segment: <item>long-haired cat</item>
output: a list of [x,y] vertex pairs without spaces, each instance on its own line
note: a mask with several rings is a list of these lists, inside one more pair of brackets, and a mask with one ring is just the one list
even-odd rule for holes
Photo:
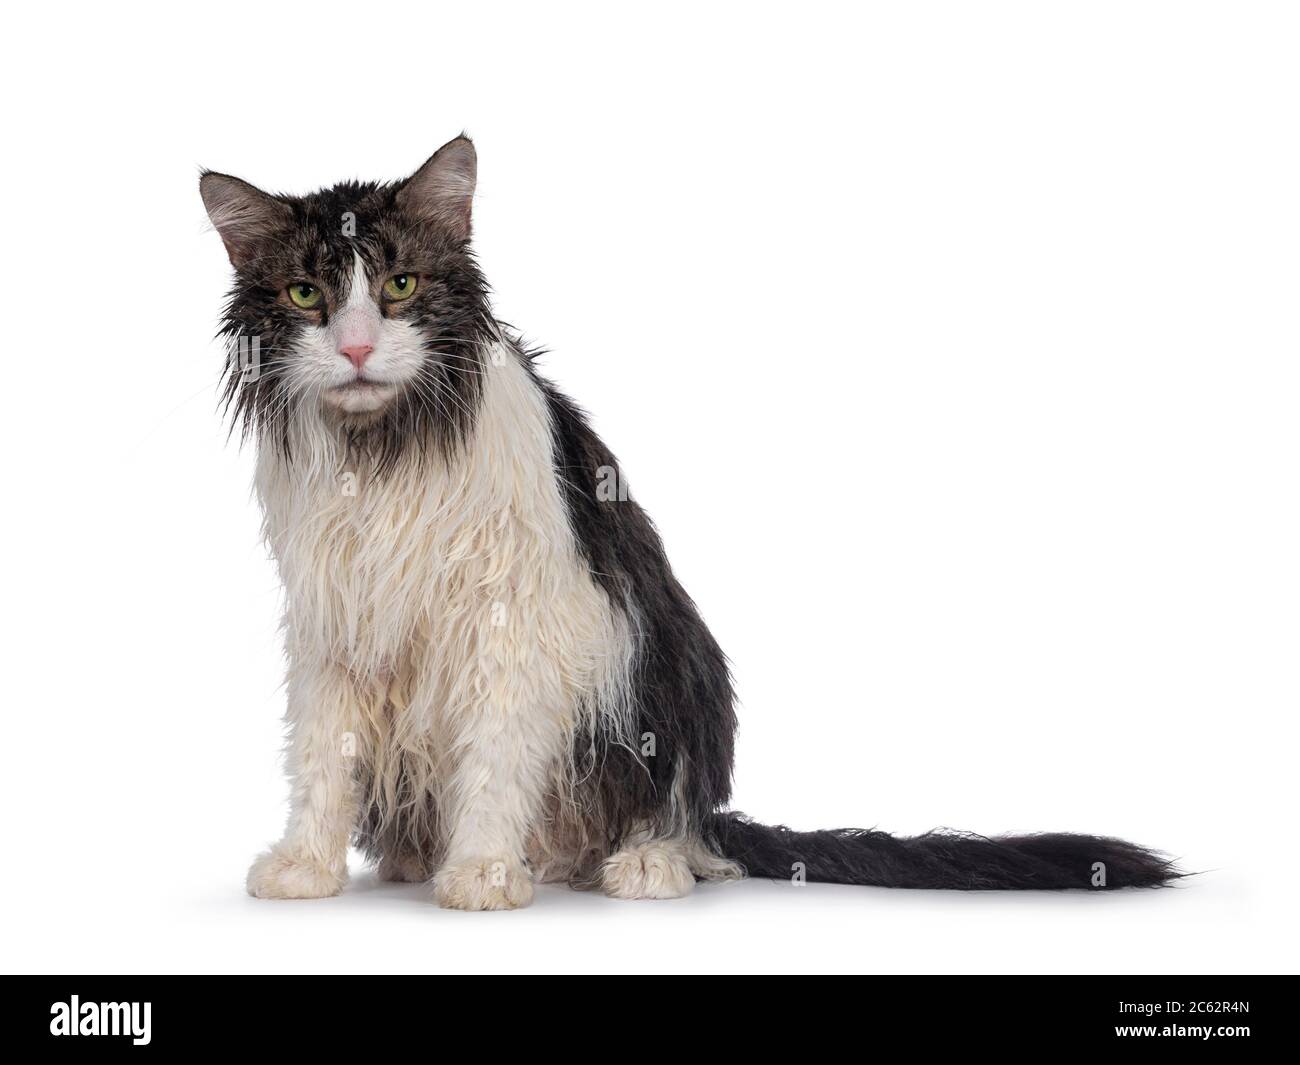
[[258,445],[256,487],[285,589],[291,812],[284,837],[253,864],[246,886],[258,898],[307,898],[334,895],[345,885],[348,844],[358,843],[387,879],[431,882],[441,905],[470,910],[514,908],[530,902],[535,881],[561,880],[624,898],[670,898],[688,894],[696,881],[754,876],[914,888],[1049,889],[1162,885],[1180,874],[1157,854],[1120,840],[1063,833],[993,838],[945,832],[904,839],[865,829],[801,832],[758,824],[727,810],[736,722],[727,661],[669,566],[655,528],[627,491],[615,459],[575,406],[538,373],[530,353],[495,319],[469,243],[477,156],[468,138],[448,142],[411,177],[391,184],[345,183],[305,197],[268,194],[234,177],[204,172],[200,193],[237,274],[222,326],[231,351],[225,392],[232,414]]

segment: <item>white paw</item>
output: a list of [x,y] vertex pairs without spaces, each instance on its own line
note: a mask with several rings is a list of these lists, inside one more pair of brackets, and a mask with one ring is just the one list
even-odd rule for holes
[[527,906],[533,899],[533,884],[528,870],[518,861],[491,858],[445,865],[434,876],[435,897],[441,907],[465,910],[504,910]]
[[321,898],[336,895],[341,891],[346,879],[345,873],[335,871],[312,859],[292,852],[278,845],[254,862],[248,873],[246,884],[249,894],[263,899],[298,899]]
[[695,880],[686,857],[673,845],[652,842],[635,846],[618,852],[606,860],[602,868],[602,890],[611,897],[626,899],[666,899],[683,897],[693,891]]

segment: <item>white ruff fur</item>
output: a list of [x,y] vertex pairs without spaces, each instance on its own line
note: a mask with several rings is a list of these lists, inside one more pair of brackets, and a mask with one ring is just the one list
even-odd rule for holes
[[[540,876],[561,875],[582,842],[563,813],[575,739],[601,727],[626,740],[629,672],[635,647],[627,625],[580,559],[554,472],[552,430],[544,397],[514,353],[502,345],[484,360],[483,404],[468,443],[453,459],[404,464],[381,481],[345,467],[339,435],[321,415],[303,413],[291,432],[292,462],[271,447],[260,451],[256,481],[268,538],[286,590],[289,768],[294,783],[287,835],[249,873],[249,891],[263,897],[314,897],[336,893],[346,879],[346,848],[362,805],[375,804],[385,819],[403,813],[411,836],[442,840],[434,891],[442,904],[465,909],[512,908],[531,899],[530,852]],[[666,877],[656,854],[650,897],[684,886],[679,865]],[[413,857],[393,857],[393,878],[418,879],[426,873]],[[372,768],[370,794],[359,795],[354,776],[360,763]],[[631,888],[612,879],[606,890],[626,896]]]

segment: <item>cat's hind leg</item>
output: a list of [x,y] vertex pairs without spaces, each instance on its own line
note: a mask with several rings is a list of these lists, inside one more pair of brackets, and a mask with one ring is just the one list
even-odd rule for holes
[[422,883],[432,879],[434,866],[421,851],[412,847],[404,847],[385,854],[378,864],[377,875],[382,881],[401,883]]
[[716,857],[696,840],[675,838],[658,838],[626,846],[606,859],[601,868],[601,888],[608,896],[625,899],[668,899],[684,897],[693,890],[697,878],[711,880],[728,880],[742,878],[744,872],[734,863]]
[[[422,883],[430,881],[437,866],[440,848],[437,809],[431,794],[426,793],[423,802],[416,803],[408,797],[418,786],[407,773],[401,773],[396,788],[400,804],[397,813],[389,813],[382,802],[372,801],[359,827],[356,841],[371,862],[375,863],[378,878],[383,881],[401,883]],[[363,778],[369,788],[374,786],[372,770]]]

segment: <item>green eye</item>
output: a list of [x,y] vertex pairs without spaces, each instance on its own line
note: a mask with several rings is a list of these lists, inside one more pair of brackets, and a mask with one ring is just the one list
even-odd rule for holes
[[389,300],[396,301],[404,300],[410,297],[416,289],[417,285],[416,275],[403,273],[395,275],[385,282],[383,286],[383,293]]
[[288,287],[288,293],[291,300],[297,307],[304,309],[312,309],[320,304],[323,294],[317,287],[305,282],[295,282]]

